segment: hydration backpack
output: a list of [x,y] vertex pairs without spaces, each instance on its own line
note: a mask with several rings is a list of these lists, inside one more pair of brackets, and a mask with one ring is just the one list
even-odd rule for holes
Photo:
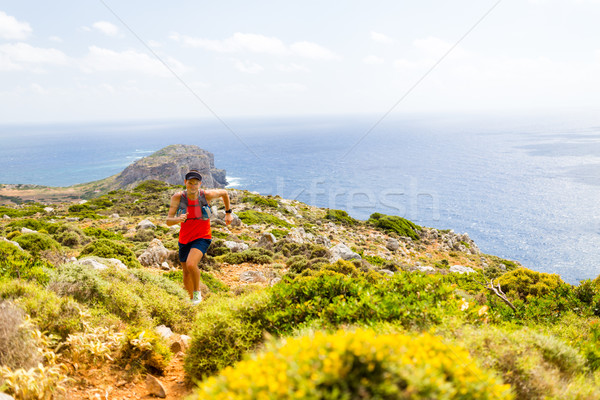
[[[198,194],[198,205],[192,205],[192,207],[201,207],[201,218],[187,218],[190,219],[195,219],[208,220],[212,218],[215,213],[208,204],[203,190],[200,190]],[[182,191],[180,197],[180,201],[176,215],[178,216],[182,214],[187,213],[188,203],[187,191]]]

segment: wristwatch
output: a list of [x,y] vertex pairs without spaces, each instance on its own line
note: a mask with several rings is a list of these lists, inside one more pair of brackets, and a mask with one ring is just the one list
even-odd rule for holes
[[232,213],[232,209],[229,209],[224,212],[227,214],[231,214]]

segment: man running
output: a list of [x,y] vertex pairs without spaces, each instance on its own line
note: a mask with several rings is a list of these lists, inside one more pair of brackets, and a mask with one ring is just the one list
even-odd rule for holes
[[[181,223],[179,235],[179,260],[182,266],[184,287],[189,293],[192,304],[199,304],[202,300],[199,284],[200,280],[200,272],[198,265],[211,243],[212,238],[211,233],[210,219],[202,214],[202,205],[210,206],[210,201],[220,197],[223,201],[225,208],[225,221],[228,226],[233,219],[229,196],[225,189],[205,190],[200,190],[202,177],[197,170],[190,170],[185,176],[184,183],[187,191],[177,193],[172,196],[166,224],[170,226]],[[176,215],[181,208],[182,214]]]

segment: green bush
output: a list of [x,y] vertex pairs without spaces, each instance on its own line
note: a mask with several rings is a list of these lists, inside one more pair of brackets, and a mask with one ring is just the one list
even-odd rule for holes
[[247,225],[272,225],[285,228],[290,228],[294,226],[270,214],[251,210],[248,211],[242,211],[237,214],[240,219]]
[[279,239],[283,238],[289,234],[289,231],[287,230],[273,228],[270,232],[275,238]]
[[17,218],[22,217],[31,216],[37,213],[44,213],[44,206],[39,204],[33,204],[18,208],[13,208],[4,206],[0,206],[0,215],[6,215],[12,218]]
[[100,271],[84,265],[74,264],[66,264],[60,266],[48,286],[52,290],[62,295],[69,295],[81,302],[114,315],[128,323],[134,323],[142,326],[157,325],[163,324],[169,326],[175,330],[183,332],[190,328],[194,310],[189,302],[187,294],[181,286],[165,277],[156,275],[141,269],[137,270],[123,271],[112,268]]
[[165,191],[171,188],[168,184],[162,181],[158,180],[147,180],[134,187],[133,192],[148,193],[157,193]]
[[231,264],[251,263],[262,264],[269,264],[273,262],[273,254],[271,251],[261,248],[252,248],[242,252],[234,253],[229,253],[223,256],[222,261]]
[[333,334],[317,333],[286,340],[272,346],[266,351],[223,371],[220,376],[210,378],[201,384],[195,395],[197,399],[230,399],[234,400],[253,399],[411,399],[487,399],[492,400],[513,399],[509,385],[505,385],[491,373],[479,367],[465,349],[444,343],[438,338],[429,334],[417,336],[397,334],[380,335],[368,330],[340,331]]
[[26,218],[28,219],[23,219],[9,222],[10,223],[6,226],[15,230],[21,230],[21,228],[26,228],[37,231],[44,229],[47,229],[49,224],[41,220],[36,219],[32,219]]
[[92,255],[104,258],[115,258],[120,260],[129,267],[138,268],[142,266],[138,261],[133,251],[126,246],[117,242],[112,241],[108,239],[99,239],[89,244],[83,248],[80,254],[80,258],[87,255]]
[[330,220],[346,225],[351,225],[349,226],[355,225],[359,223],[359,221],[349,216],[347,212],[342,210],[328,209],[324,218]]
[[408,220],[398,216],[390,216],[378,213],[372,214],[367,222],[380,229],[387,232],[393,232],[401,236],[409,237],[414,240],[418,240],[419,236],[417,232],[421,230],[421,227]]
[[129,372],[130,374],[134,374],[146,372],[162,375],[169,364],[172,354],[164,339],[161,336],[150,329],[143,329],[139,327],[131,327],[126,332],[119,359]]
[[280,206],[279,205],[278,203],[275,199],[258,196],[252,195],[242,197],[241,202],[243,202],[276,209]]
[[64,340],[69,334],[83,330],[83,325],[81,315],[82,307],[69,297],[59,297],[53,292],[47,290],[36,284],[13,280],[13,281],[0,282],[0,299],[10,300],[30,315],[34,324],[38,327],[40,331],[46,331],[59,336]]
[[543,296],[551,293],[557,290],[561,285],[565,285],[558,274],[552,274],[542,273],[523,268],[518,269],[506,273],[499,278],[499,282],[503,290],[509,297],[516,298],[526,301],[530,296],[537,297]]
[[336,327],[342,324],[371,324],[379,322],[390,321],[406,327],[424,327],[440,322],[443,315],[457,311],[458,303],[452,287],[441,282],[438,278],[419,274],[399,273],[388,279],[377,274],[360,272],[349,262],[340,261],[329,267],[343,272],[336,272],[324,266],[321,271],[295,277],[285,276],[282,281],[272,288],[268,315],[270,331],[280,333],[290,333],[299,325],[318,320],[321,326]]
[[25,252],[20,250],[16,246],[4,241],[0,241],[0,278],[16,279],[22,279],[35,281],[41,284],[46,284],[49,280],[48,271],[54,267],[46,261],[31,256]]
[[36,256],[40,255],[42,251],[51,250],[58,250],[61,248],[60,244],[53,239],[49,236],[45,234],[39,233],[25,233],[15,238],[15,241],[25,250],[29,251],[32,255]]
[[558,399],[595,398],[600,394],[598,387],[589,388],[591,393],[584,397],[573,396],[569,393],[575,389],[566,384],[578,376],[586,373],[585,360],[573,347],[551,335],[546,335],[527,328],[516,330],[511,330],[488,326],[474,327],[465,326],[457,333],[459,343],[468,348],[473,356],[481,361],[483,365],[499,372],[507,383],[510,383],[516,394],[516,399],[539,399],[554,398]]
[[93,227],[88,227],[83,229],[83,231],[86,235],[100,239],[123,240],[123,236],[119,233],[115,233],[104,229]]
[[263,339],[263,328],[265,321],[263,315],[267,306],[268,293],[264,291],[257,291],[233,298],[221,297],[212,297],[201,305],[201,309],[196,318],[192,332],[192,341],[185,359],[185,370],[188,377],[198,381],[207,375],[214,374],[222,369],[240,360],[243,354],[254,349]]

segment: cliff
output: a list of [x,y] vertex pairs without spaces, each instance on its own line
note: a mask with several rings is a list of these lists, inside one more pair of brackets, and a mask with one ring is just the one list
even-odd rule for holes
[[146,180],[160,180],[172,185],[182,184],[186,173],[191,169],[197,169],[203,177],[203,186],[207,188],[223,188],[227,183],[225,170],[215,168],[213,154],[194,145],[179,145],[168,146],[147,157],[142,158],[129,166],[115,178],[115,185],[121,189],[129,189]]

